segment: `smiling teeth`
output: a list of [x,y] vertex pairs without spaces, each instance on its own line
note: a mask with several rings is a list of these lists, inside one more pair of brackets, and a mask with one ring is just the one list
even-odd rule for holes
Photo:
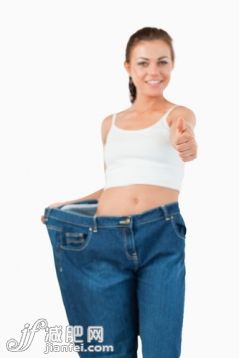
[[153,81],[147,81],[147,83],[156,84],[156,83],[160,83],[162,81],[155,81],[151,80]]

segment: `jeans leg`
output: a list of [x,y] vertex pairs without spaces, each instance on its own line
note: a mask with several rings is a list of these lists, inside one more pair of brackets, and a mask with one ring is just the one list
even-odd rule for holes
[[[84,330],[84,348],[94,345],[109,346],[113,347],[113,351],[83,352],[79,353],[80,357],[100,357],[137,358],[138,336],[138,316],[135,273],[131,268],[124,252],[124,238],[121,231],[116,228],[99,229],[95,232],[88,233],[88,229],[70,224],[59,223],[60,227],[53,226],[49,218],[48,225],[48,232],[51,239],[54,255],[56,271],[69,324],[73,326],[82,326]],[[103,343],[93,341],[88,343],[87,327],[103,327]]]
[[185,256],[184,252],[185,242],[183,238],[184,228],[181,220],[173,222],[160,220],[157,225],[148,226],[147,235],[140,242],[140,249],[142,265],[138,273],[138,296],[140,333],[142,344],[143,358],[179,358],[181,353],[181,343],[183,319],[185,288],[185,264],[184,260]]

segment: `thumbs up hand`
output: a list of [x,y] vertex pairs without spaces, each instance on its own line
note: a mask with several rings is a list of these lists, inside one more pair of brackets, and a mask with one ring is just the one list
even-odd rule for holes
[[176,120],[173,131],[171,135],[171,141],[173,146],[178,152],[181,158],[184,162],[190,161],[196,158],[197,154],[197,144],[194,136],[193,129],[188,125],[183,116],[179,116]]

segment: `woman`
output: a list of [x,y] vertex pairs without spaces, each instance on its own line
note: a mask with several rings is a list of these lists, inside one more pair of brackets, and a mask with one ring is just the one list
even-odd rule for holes
[[[105,118],[102,122],[102,139],[104,147],[105,187],[90,195],[80,199],[52,204],[46,208],[42,221],[46,224],[53,245],[56,267],[65,306],[70,325],[100,326],[104,328],[105,342],[114,347],[112,353],[93,352],[91,356],[137,358],[137,334],[141,337],[144,358],[175,358],[180,356],[185,292],[185,264],[184,259],[186,226],[180,211],[178,200],[184,173],[184,163],[195,159],[197,154],[197,145],[194,133],[196,118],[192,110],[184,106],[174,104],[165,98],[164,91],[168,84],[174,67],[175,56],[170,35],[164,30],[152,27],[145,27],[134,33],[129,39],[126,49],[125,68],[129,75],[129,85],[131,106],[123,111]],[[75,240],[78,233],[82,241]],[[65,272],[64,280],[60,272]],[[88,356],[81,352],[81,357]]]

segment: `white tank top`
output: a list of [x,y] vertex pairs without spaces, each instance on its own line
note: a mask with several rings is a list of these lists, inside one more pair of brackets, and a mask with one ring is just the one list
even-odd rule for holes
[[105,189],[110,187],[123,186],[133,184],[146,184],[157,185],[178,190],[180,190],[184,173],[184,162],[180,157],[176,149],[175,150],[169,140],[170,130],[167,121],[167,116],[172,109],[176,107],[176,104],[162,115],[157,122],[150,126],[145,128],[134,130],[130,130],[122,129],[115,125],[116,114],[113,115],[112,124],[107,136],[106,142],[104,146],[104,161],[106,166],[105,175]]

